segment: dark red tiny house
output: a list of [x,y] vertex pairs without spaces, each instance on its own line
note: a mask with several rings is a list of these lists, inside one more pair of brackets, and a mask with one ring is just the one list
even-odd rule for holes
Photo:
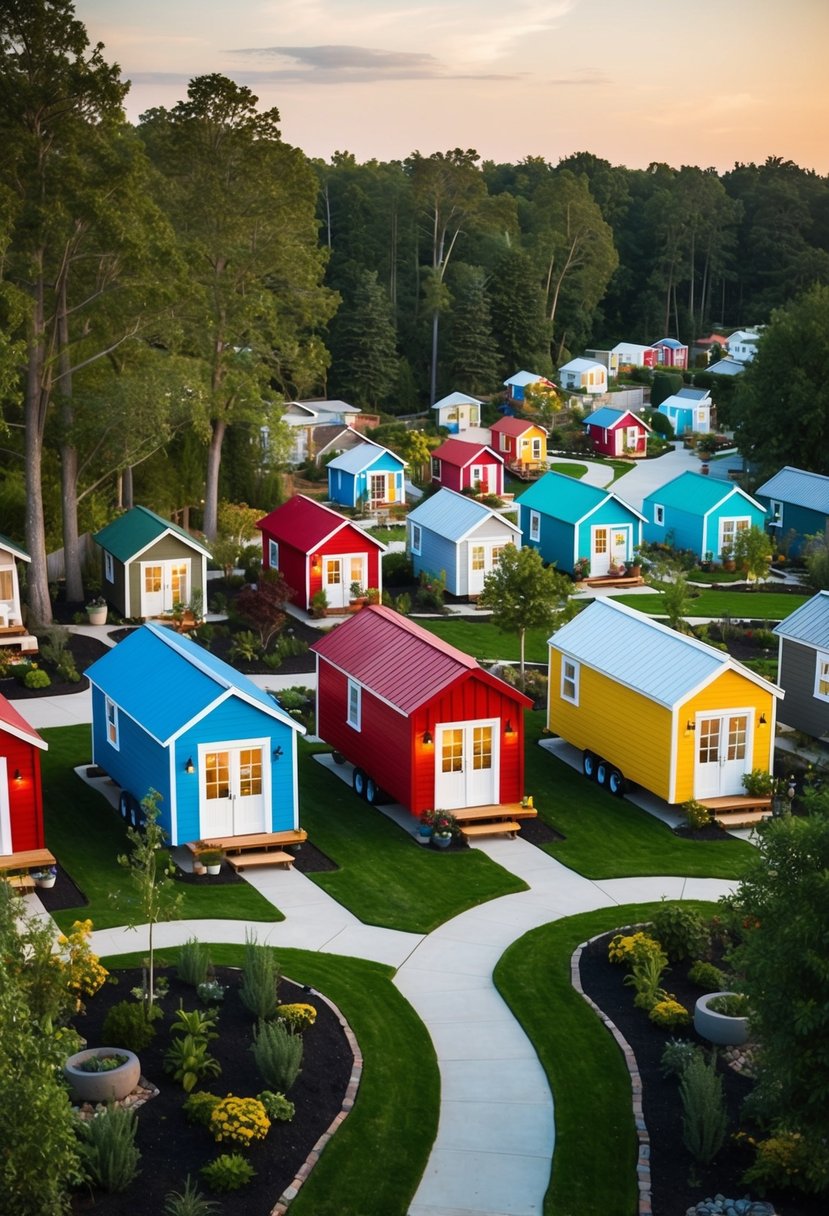
[[425,809],[453,809],[518,802],[524,795],[524,710],[533,706],[529,698],[483,669],[475,660],[394,611],[382,606],[368,606],[312,645],[317,655],[317,733],[355,766],[355,785],[361,773],[371,801],[374,789],[381,789],[417,816]]
[[487,445],[449,438],[431,452],[432,480],[435,484],[461,493],[468,489],[473,490],[477,493],[501,496],[504,491],[504,459]]
[[45,846],[40,761],[40,751],[47,749],[47,744],[6,699],[0,695],[0,856],[41,848]]
[[306,611],[310,610],[313,597],[320,589],[325,591],[329,608],[345,608],[351,598],[351,585],[357,582],[364,591],[373,587],[382,592],[382,556],[385,546],[338,512],[304,495],[294,496],[256,523],[262,533],[263,569],[278,569],[294,593],[293,602]]

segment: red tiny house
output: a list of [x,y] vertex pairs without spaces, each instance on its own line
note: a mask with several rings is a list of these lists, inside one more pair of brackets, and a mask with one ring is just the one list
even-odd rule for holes
[[482,669],[476,661],[390,609],[376,606],[364,610],[315,644],[318,672],[317,733],[356,766],[373,787],[382,789],[416,815],[429,808],[449,809],[516,802],[523,797],[523,711],[533,704],[524,695]]
[[7,700],[0,695],[0,855],[4,856],[45,847],[43,819],[40,751],[46,749],[46,743]]
[[504,459],[488,445],[450,438],[432,451],[432,482],[460,493],[468,488],[480,493],[501,496],[504,491]]
[[608,407],[602,407],[586,418],[584,425],[595,451],[609,457],[641,457],[647,455],[647,440],[652,428],[640,417],[628,410],[618,410]]

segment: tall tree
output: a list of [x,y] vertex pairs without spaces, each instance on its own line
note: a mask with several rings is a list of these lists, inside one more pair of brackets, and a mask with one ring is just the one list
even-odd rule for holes
[[493,336],[490,305],[486,289],[486,273],[481,267],[457,263],[451,276],[452,308],[449,322],[448,365],[453,388],[474,395],[492,393],[497,386],[498,372],[498,350]]
[[545,316],[545,300],[535,267],[528,255],[517,249],[504,250],[495,267],[488,285],[494,337],[498,345],[503,369],[510,373],[525,367],[544,375],[552,373],[549,346],[549,326]]
[[332,355],[337,361],[337,389],[356,405],[375,407],[384,403],[393,389],[398,373],[395,327],[388,295],[379,283],[375,271],[361,270],[350,307],[332,321]]
[[530,547],[517,548],[513,545],[506,545],[496,567],[486,576],[479,602],[481,606],[491,608],[493,623],[501,630],[518,634],[520,643],[520,677],[522,689],[524,685],[525,634],[528,628],[553,628],[557,621],[563,621],[568,611],[568,603],[573,587],[569,578],[552,567],[545,567],[538,550]]

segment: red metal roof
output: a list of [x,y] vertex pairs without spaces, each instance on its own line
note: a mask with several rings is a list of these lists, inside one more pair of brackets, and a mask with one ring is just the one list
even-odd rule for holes
[[30,742],[41,749],[47,749],[47,744],[33,727],[24,719],[7,699],[0,694],[0,730],[5,729],[16,736]]
[[393,610],[379,604],[364,608],[310,647],[356,681],[406,714],[411,714],[458,679],[471,674],[514,696],[518,704],[531,708],[532,700],[482,669],[474,658],[457,649]]
[[453,465],[464,467],[480,457],[480,453],[487,453],[503,464],[503,457],[491,449],[488,445],[451,438],[445,441],[431,452],[431,456],[445,461]]
[[[304,495],[299,494],[294,496],[257,522],[256,526],[278,541],[282,541],[307,554],[315,551],[327,539],[345,526],[350,525],[357,528],[356,524],[339,513]],[[367,543],[383,548],[383,544],[367,533],[363,533]]]
[[512,417],[505,417],[492,424],[490,431],[497,433],[503,433],[517,437],[525,433],[528,429],[537,428],[547,435],[547,430],[538,423],[529,420]]

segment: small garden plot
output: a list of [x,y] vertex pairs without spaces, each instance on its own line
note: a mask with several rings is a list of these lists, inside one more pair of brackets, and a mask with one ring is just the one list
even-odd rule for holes
[[17,650],[0,649],[0,691],[9,701],[78,693],[89,686],[82,672],[105,653],[108,647],[98,639],[80,634],[73,634],[58,625],[39,634],[40,653],[30,656],[21,656]]
[[[749,591],[713,588],[704,591],[690,601],[688,617],[707,617],[717,619],[727,617],[738,620],[758,620],[781,621],[810,598],[798,592],[789,593],[778,587],[768,590],[761,588]],[[655,615],[665,615],[663,596],[659,593],[636,595],[622,595],[612,597],[621,603],[642,612]]]

